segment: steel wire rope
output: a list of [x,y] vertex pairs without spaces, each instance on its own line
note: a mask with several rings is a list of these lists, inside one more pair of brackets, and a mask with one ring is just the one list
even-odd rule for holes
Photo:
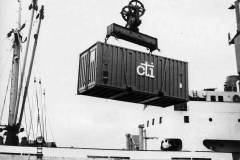
[[45,138],[45,134],[44,136],[45,132],[45,127],[44,120],[44,116],[43,112],[44,112],[43,104],[42,87],[41,83],[42,83],[41,79],[39,77],[38,84],[39,88],[38,91],[38,95],[40,95],[40,107],[41,117],[41,121],[40,121],[42,125],[42,133],[44,138]]
[[44,119],[45,123],[44,121],[45,125],[45,131],[46,141],[47,139],[47,121],[46,114],[47,116],[46,102],[46,96],[45,98],[46,93],[45,92],[45,88],[43,91],[43,101],[44,113],[45,111],[44,115],[45,115]]
[[[35,115],[35,109],[37,108],[33,106],[37,106],[35,105],[35,100],[33,96],[31,100],[31,104],[33,107],[32,107],[32,110],[31,111],[32,111],[32,124],[33,124],[34,137],[33,137],[34,139],[36,138],[36,132],[38,132],[36,130],[34,131],[34,128],[37,129],[34,126],[33,120],[35,117],[34,116]],[[34,95],[34,93],[32,95]],[[33,91],[34,92],[34,91]],[[36,131],[36,132],[35,131]]]
[[33,140],[35,138],[34,127],[33,128],[32,118],[33,120],[32,116],[33,118],[32,114],[32,110],[31,109],[29,96],[27,94],[27,100],[29,108],[30,118],[30,125],[29,123],[30,126],[28,134],[28,138],[29,140],[31,130],[32,128]]
[[34,79],[35,89],[36,94],[35,92],[36,99],[37,113],[37,132],[36,137],[38,134],[38,126],[40,130],[40,134],[42,138],[42,130],[41,126],[40,113],[38,112],[40,112],[39,108],[38,97],[37,87],[36,83],[36,79]]

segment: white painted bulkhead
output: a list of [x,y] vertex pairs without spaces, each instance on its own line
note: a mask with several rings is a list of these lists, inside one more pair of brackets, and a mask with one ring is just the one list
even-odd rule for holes
[[206,101],[212,101],[211,97],[214,97],[215,101],[220,102],[220,100],[221,102],[220,97],[222,97],[222,100],[225,102],[233,102],[233,98],[235,95],[240,96],[240,92],[227,92],[211,91],[205,91],[206,97]]
[[[147,137],[158,137],[158,139],[151,139],[147,140],[147,149],[152,150],[150,149],[158,150],[160,149],[161,141],[165,138],[178,138],[182,140],[183,144],[183,150],[196,151],[210,151],[205,147],[203,145],[203,140],[206,139],[234,140],[240,140],[240,110],[239,103],[223,102],[208,102],[192,101],[188,103],[188,111],[174,111],[173,106],[166,108],[159,108],[150,106],[145,109],[145,118],[144,125],[147,133]],[[189,116],[189,123],[184,122],[184,116]],[[161,123],[159,123],[159,119],[161,116]],[[149,125],[147,128],[147,121],[148,121]],[[152,124],[153,118],[154,120],[154,124]]]

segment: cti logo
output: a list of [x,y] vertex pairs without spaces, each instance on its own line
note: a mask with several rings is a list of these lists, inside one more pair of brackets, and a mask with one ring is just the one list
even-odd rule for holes
[[138,65],[136,69],[137,70],[137,74],[141,76],[147,76],[145,77],[155,78],[153,71],[154,73],[154,66],[152,61],[151,64],[148,64],[148,63],[146,60],[145,63],[140,63],[139,67]]

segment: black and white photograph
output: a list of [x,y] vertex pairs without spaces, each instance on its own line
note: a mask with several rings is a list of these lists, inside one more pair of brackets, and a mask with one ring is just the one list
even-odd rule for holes
[[108,0],[0,0],[0,160],[240,160],[240,0]]

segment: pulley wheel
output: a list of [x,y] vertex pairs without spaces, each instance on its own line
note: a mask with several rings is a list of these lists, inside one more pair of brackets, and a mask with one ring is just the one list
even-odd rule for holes
[[129,2],[129,6],[137,7],[139,12],[139,16],[141,17],[145,12],[145,10],[144,6],[140,1],[136,0],[133,0]]
[[122,18],[126,21],[128,21],[130,12],[131,12],[129,6],[125,6],[122,10],[121,12]]

